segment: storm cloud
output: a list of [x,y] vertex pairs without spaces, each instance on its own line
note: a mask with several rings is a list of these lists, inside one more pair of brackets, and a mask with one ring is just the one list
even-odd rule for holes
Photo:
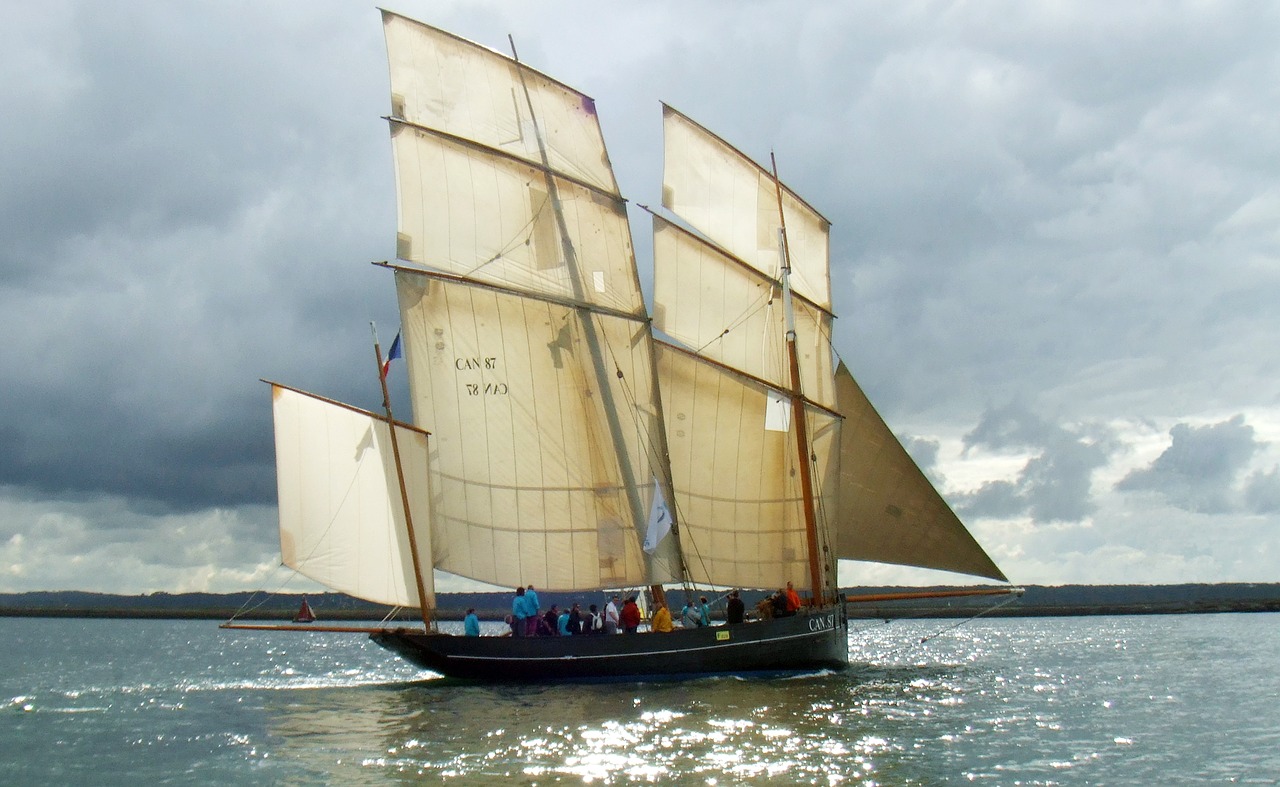
[[[1011,577],[1020,582],[1275,580],[1274,535],[1280,522],[1280,273],[1280,7],[1230,4],[826,3],[406,3],[394,9],[500,50],[513,35],[523,61],[595,97],[622,193],[639,204],[659,202],[662,152],[659,101],[667,101],[759,161],[775,151],[783,180],[831,220],[835,344],[868,396]],[[343,2],[93,2],[9,3],[0,10],[0,519],[0,587],[134,591],[256,587],[273,562],[275,481],[267,377],[371,409],[380,403],[368,322],[391,334],[399,320],[390,276],[368,264],[395,255],[395,186],[384,120],[391,102],[377,10]],[[1208,529],[1231,534],[1204,554],[1176,535]],[[643,285],[647,286],[648,223],[631,211]]]
[[[1238,483],[1240,475],[1261,446],[1255,439],[1254,429],[1245,423],[1243,415],[1237,415],[1226,421],[1199,427],[1179,423],[1170,430],[1171,445],[1147,467],[1132,471],[1115,486],[1119,491],[1154,492],[1173,505],[1194,512],[1214,514],[1240,510],[1244,503]],[[1253,508],[1268,507],[1268,476],[1262,474],[1251,482]]]

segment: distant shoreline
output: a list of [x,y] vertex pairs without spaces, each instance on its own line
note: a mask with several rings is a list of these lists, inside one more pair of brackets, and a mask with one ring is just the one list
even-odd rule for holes
[[[1174,585],[1026,586],[1021,597],[990,596],[851,603],[847,605],[850,618],[871,619],[999,617],[1037,617],[1280,612],[1280,583],[1226,583]],[[386,620],[392,608],[361,601],[339,593],[279,594],[269,597],[248,592],[224,594],[171,594],[162,592],[135,596],[69,591],[0,594],[0,617],[139,619],[180,619],[270,621],[290,621],[305,595],[321,621]],[[438,594],[437,620],[460,620],[468,608],[474,607],[483,620],[501,620],[509,611],[510,593]],[[542,592],[543,606],[604,603],[604,593],[573,594]],[[868,595],[916,590],[923,588],[876,587],[844,589],[845,595]],[[418,620],[416,613],[402,610],[388,621],[411,625]],[[743,591],[749,609],[764,594],[760,591]],[[672,590],[673,604],[683,603],[678,590]]]

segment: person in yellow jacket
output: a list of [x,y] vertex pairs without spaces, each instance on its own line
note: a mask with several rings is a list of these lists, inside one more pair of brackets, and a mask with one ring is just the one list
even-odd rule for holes
[[659,602],[653,615],[651,621],[651,629],[655,632],[670,632],[674,629],[670,613],[665,604]]

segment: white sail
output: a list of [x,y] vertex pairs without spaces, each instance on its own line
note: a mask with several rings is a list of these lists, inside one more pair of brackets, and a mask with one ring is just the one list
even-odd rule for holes
[[386,10],[382,12],[389,60],[393,116],[412,124],[430,128],[541,165],[544,154],[551,169],[613,195],[619,193],[605,149],[592,99],[497,52]]
[[[432,433],[433,533],[438,568],[474,579],[504,585],[529,584],[551,590],[582,590],[673,581],[680,577],[675,540],[665,538],[649,557],[641,549],[652,501],[653,478],[667,478],[657,451],[660,439],[656,409],[643,399],[655,391],[647,326],[643,321],[596,314],[495,289],[399,270],[396,275],[415,421]],[[588,330],[593,331],[610,368],[607,375],[597,375]]]
[[[837,486],[869,471],[854,461],[855,476],[844,473],[853,447],[839,415],[847,399],[837,388],[832,349],[828,222],[763,168],[680,113],[664,107],[663,204],[698,234],[655,217],[655,327],[698,354],[654,343],[640,287],[624,202],[618,192],[592,100],[513,59],[395,14],[383,12],[392,89],[391,131],[398,204],[397,256],[414,267],[394,266],[415,422],[432,433],[430,467],[414,484],[431,483],[431,563],[442,570],[493,584],[571,591],[691,580],[747,587],[809,586],[811,577],[828,587],[835,555],[882,553],[905,562],[904,553],[866,546],[864,502],[845,505]],[[799,382],[792,380],[786,340],[779,224],[784,216]],[[806,523],[805,492],[813,499],[817,515]],[[855,444],[872,434],[857,419]],[[802,490],[802,468],[812,472],[811,490]],[[890,462],[885,481],[891,485],[900,465]]]
[[636,272],[629,227],[623,201],[542,170],[522,160],[503,157],[490,150],[462,144],[437,133],[392,122],[392,137],[397,179],[399,226],[397,257],[461,276],[526,292],[581,301],[637,315],[645,311]]
[[[691,579],[724,586],[779,588],[791,581],[807,586],[809,564],[794,422],[786,432],[769,428],[767,409],[773,388],[671,346],[658,344],[658,359],[676,500],[681,517],[681,542]],[[809,423],[820,505],[824,508],[835,504],[832,465],[837,456],[839,420],[834,414],[809,407]]]
[[[664,106],[664,150],[663,205],[728,252],[773,279],[779,279],[779,215],[777,190],[773,176],[734,148],[672,108]],[[826,311],[831,309],[829,266],[829,222],[784,186],[782,195],[794,291]]]
[[435,566],[466,577],[508,586],[531,583],[554,591],[677,581],[682,575],[675,539],[664,539],[651,555],[642,549],[655,479],[667,486],[652,348],[626,217],[591,100],[507,57],[394,14],[384,13],[392,86],[392,131],[399,209],[398,257],[451,277],[399,269],[396,275],[415,422],[431,430]]
[[[378,603],[410,607],[420,607],[403,505],[385,418],[282,386],[272,384],[282,560],[286,565],[333,590]],[[436,606],[430,569],[429,500],[425,483],[409,485],[409,500],[426,593],[425,606]],[[423,431],[397,423],[397,440],[405,478],[426,480],[428,440]]]
[[[653,217],[655,269],[654,320],[656,328],[706,357],[761,379],[784,391],[792,388],[785,338],[785,314],[776,281],[660,217]],[[798,362],[805,397],[826,407],[834,408],[833,367],[830,340],[832,315],[800,297],[794,299]]]

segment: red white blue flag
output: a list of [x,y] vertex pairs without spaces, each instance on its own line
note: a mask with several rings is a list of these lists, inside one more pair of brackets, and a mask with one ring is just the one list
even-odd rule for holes
[[401,334],[398,332],[391,345],[386,358],[383,363],[381,373],[383,379],[385,379],[389,371],[390,365],[392,360],[403,357],[401,339]]

